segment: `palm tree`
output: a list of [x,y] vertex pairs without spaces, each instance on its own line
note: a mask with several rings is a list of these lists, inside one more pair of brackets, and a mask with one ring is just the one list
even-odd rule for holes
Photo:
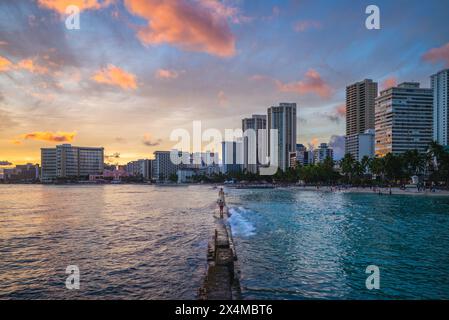
[[412,150],[408,150],[402,155],[404,168],[409,175],[410,176],[415,175],[419,175],[424,171],[425,165],[425,160],[424,156],[419,153],[416,149]]
[[363,172],[363,174],[366,174],[370,166],[373,159],[368,156],[365,155],[361,160],[360,162]]
[[369,164],[369,169],[371,173],[377,176],[380,176],[383,181],[385,174],[385,162],[383,158],[380,158],[376,157],[372,159]]
[[[347,180],[350,181],[352,180],[352,175],[354,167],[355,161],[354,157],[349,153],[347,153],[343,158],[341,161],[341,168],[342,172],[346,177]],[[349,180],[348,178],[349,175]]]

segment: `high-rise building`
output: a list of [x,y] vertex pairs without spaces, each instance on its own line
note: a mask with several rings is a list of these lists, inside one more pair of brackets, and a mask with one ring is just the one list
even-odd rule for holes
[[269,138],[272,129],[278,130],[278,150],[274,150],[270,143],[268,143],[268,154],[271,156],[273,152],[278,152],[278,167],[284,172],[290,165],[291,153],[296,152],[296,140],[297,124],[296,113],[297,115],[296,107],[296,103],[280,103],[280,106],[273,106],[268,109],[267,127],[268,131],[267,132]]
[[[167,181],[172,175],[176,174],[178,170],[190,165],[190,154],[180,151],[174,150],[172,151],[158,151],[154,152],[154,167],[153,178],[160,182]],[[178,163],[173,163],[170,156],[171,152],[178,152],[178,156],[183,158],[182,159],[181,163],[177,164]]]
[[145,159],[138,159],[140,160],[129,162],[126,166],[126,172],[132,176],[139,177],[141,177],[146,180],[151,180],[153,174],[152,173],[153,166],[152,162],[155,160]]
[[223,173],[239,172],[242,171],[243,156],[242,143],[241,141],[222,141],[222,163]]
[[57,176],[57,153],[56,148],[42,148],[41,151],[41,182],[51,182],[55,180]]
[[328,146],[329,145],[325,143],[321,143],[320,146],[313,151],[314,155],[314,163],[317,164],[322,162],[328,158],[329,158],[333,160],[333,149]]
[[56,148],[41,148],[41,178],[42,182],[51,182],[58,178],[73,178],[77,179],[82,178],[88,178],[89,175],[100,175],[103,173],[104,165],[104,148],[78,147],[66,144],[56,146]]
[[364,134],[369,129],[374,129],[375,125],[375,99],[377,95],[378,88],[378,84],[370,79],[366,79],[364,80],[347,86],[346,91],[346,134],[345,153],[350,153],[355,159],[359,160],[358,157],[359,153],[358,146],[360,145],[359,138],[359,134]]
[[431,87],[433,90],[433,140],[443,145],[449,145],[449,69],[445,69],[431,76]]
[[[258,169],[260,165],[265,163],[264,159],[260,159],[259,155],[266,156],[266,152],[263,148],[266,144],[258,140],[263,133],[263,138],[266,139],[266,133],[259,132],[259,130],[267,128],[267,115],[252,115],[252,118],[246,118],[242,120],[243,142],[243,169],[249,172],[254,173],[258,173]],[[252,138],[251,134],[255,134]],[[258,149],[261,148],[261,151]]]
[[307,157],[307,148],[302,144],[296,144],[296,161],[302,166],[304,166],[306,161],[305,161]]
[[375,129],[367,129],[364,133],[360,133],[352,135],[346,138],[346,143],[351,145],[351,152],[349,152],[354,158],[355,160],[359,161],[365,156],[372,158],[375,154]]
[[375,154],[382,157],[388,153],[399,154],[403,153],[408,150],[416,149],[420,152],[425,152],[428,148],[429,144],[432,140],[433,106],[433,93],[432,89],[424,88],[420,88],[420,84],[415,82],[406,82],[382,91],[376,99],[375,114]]

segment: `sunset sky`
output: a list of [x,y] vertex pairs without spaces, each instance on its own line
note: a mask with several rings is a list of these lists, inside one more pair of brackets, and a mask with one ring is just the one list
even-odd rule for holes
[[[418,81],[428,88],[430,75],[449,66],[449,1],[355,1],[183,0],[24,0],[14,1],[0,0],[0,165],[40,162],[40,148],[63,143],[84,146],[104,146],[106,155],[120,154],[119,158],[109,160],[122,163],[141,158],[151,158],[155,150],[169,150],[174,143],[169,140],[170,131],[177,128],[191,129],[193,120],[201,120],[204,128],[237,128],[241,126],[241,119],[254,113],[266,113],[267,108],[280,102],[296,102],[298,106],[298,141],[305,144],[331,141],[339,147],[345,130],[344,117],[345,86],[368,77],[378,82],[381,89],[403,81]],[[381,30],[365,29],[365,7],[370,4],[379,5],[381,12]],[[78,5],[81,10],[81,30],[67,30],[65,24],[65,8],[71,4]]]

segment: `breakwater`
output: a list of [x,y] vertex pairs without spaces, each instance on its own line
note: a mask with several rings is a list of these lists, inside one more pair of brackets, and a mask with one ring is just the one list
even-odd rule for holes
[[241,293],[239,279],[239,273],[235,249],[232,238],[232,234],[229,226],[226,221],[229,216],[227,208],[222,219],[218,217],[212,240],[209,242],[207,256],[207,270],[203,285],[199,290],[199,300],[237,300],[241,298]]

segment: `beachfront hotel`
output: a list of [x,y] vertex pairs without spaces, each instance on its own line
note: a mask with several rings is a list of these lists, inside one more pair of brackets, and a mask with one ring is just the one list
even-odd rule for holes
[[397,154],[401,154],[409,150],[415,149],[422,153],[427,151],[429,145],[432,141],[433,103],[433,90],[428,88],[420,88],[420,84],[415,82],[406,82],[382,91],[376,99],[375,112],[375,152],[377,156],[383,157],[388,153]]
[[[267,115],[252,115],[252,118],[246,118],[242,119],[242,130],[244,135],[243,140],[243,169],[251,173],[258,173],[259,166],[262,159],[259,159],[259,130],[267,129]],[[249,131],[246,130],[254,130],[255,136],[254,142],[249,135]],[[262,152],[262,157],[265,157],[265,152]]]
[[[297,111],[297,107],[296,103],[280,103],[279,106],[273,106],[268,109],[268,117],[267,122],[268,136],[273,128],[278,130],[278,166],[282,171],[286,171],[290,166],[291,153],[296,153],[296,147],[297,117],[296,118]],[[271,150],[272,148],[271,143],[268,143],[268,154],[270,155],[277,150]]]
[[314,150],[313,149],[314,161],[315,164],[322,163],[325,159],[329,158],[333,160],[333,149],[329,147],[327,143],[321,143],[319,147]]
[[104,165],[104,148],[100,147],[82,147],[72,146],[69,144],[64,144],[60,145],[57,145],[56,148],[41,148],[41,182],[52,182],[58,178],[74,178],[87,177],[90,175],[98,175],[103,173]]
[[442,145],[449,145],[449,76],[449,69],[445,69],[431,76],[431,86],[433,90],[433,140],[437,142]]
[[378,84],[370,79],[365,79],[365,80],[352,84],[346,87],[346,134],[345,153],[351,154],[354,158],[354,159],[359,161],[365,155],[372,156],[375,154],[366,154],[367,147],[367,130],[375,128],[375,100],[378,90]]

